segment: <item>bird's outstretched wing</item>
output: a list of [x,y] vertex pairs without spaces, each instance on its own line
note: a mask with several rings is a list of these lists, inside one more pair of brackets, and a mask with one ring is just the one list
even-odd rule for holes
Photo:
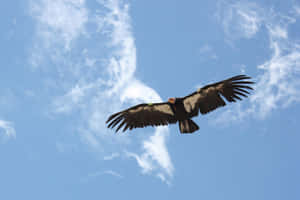
[[136,105],[130,108],[114,114],[110,116],[106,122],[109,129],[110,128],[114,128],[118,124],[120,125],[116,128],[116,132],[124,126],[123,132],[129,129],[148,126],[154,126],[165,125],[178,122],[177,121],[169,103],[165,102],[166,103],[143,104]]
[[242,100],[241,96],[242,97],[246,97],[250,92],[246,90],[252,90],[254,89],[248,85],[255,83],[250,81],[249,82],[250,77],[243,75],[239,75],[213,84],[211,84],[199,89],[195,92],[185,97],[184,97],[183,101],[185,109],[189,112],[191,116],[197,116],[200,109],[201,114],[205,114],[216,109],[216,108],[227,105],[222,97],[224,97],[227,101],[232,102],[236,102],[236,100]]

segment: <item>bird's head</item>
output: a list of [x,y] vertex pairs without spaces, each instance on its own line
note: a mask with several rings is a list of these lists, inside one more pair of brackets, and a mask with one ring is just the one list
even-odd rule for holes
[[174,104],[175,104],[176,100],[176,98],[169,98],[168,101],[169,103]]

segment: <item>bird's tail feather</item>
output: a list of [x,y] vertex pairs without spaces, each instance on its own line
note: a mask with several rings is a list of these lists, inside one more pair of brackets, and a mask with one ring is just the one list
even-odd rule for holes
[[187,120],[179,121],[179,127],[180,131],[182,134],[187,133],[192,133],[197,130],[199,129],[198,125],[193,121],[190,119],[185,119]]

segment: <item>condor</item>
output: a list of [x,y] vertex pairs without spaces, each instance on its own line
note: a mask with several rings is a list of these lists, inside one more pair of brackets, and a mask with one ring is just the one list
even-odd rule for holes
[[106,121],[108,128],[114,128],[117,124],[116,133],[123,127],[123,132],[128,129],[131,130],[135,128],[142,128],[148,126],[157,126],[179,123],[179,128],[181,133],[192,133],[198,130],[198,125],[190,119],[196,116],[200,113],[205,114],[218,108],[226,105],[225,100],[221,97],[223,97],[229,102],[236,102],[236,100],[242,100],[242,97],[247,97],[249,91],[254,89],[248,85],[255,83],[248,80],[251,78],[245,75],[239,75],[201,88],[187,96],[179,98],[169,98],[167,102],[158,103],[142,104],[137,105],[112,115]]

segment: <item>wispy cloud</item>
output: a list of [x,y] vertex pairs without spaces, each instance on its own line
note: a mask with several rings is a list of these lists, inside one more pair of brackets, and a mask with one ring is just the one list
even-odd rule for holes
[[120,174],[114,171],[110,170],[107,170],[102,173],[105,174],[113,176],[118,178],[122,178],[124,177]]
[[5,140],[9,138],[16,138],[16,132],[12,123],[8,121],[0,120],[0,133],[1,133],[3,137],[1,137]]
[[85,0],[41,0],[39,1],[31,1],[31,14],[35,17],[39,24],[37,33],[44,39],[45,46],[50,47],[53,43],[62,42],[67,50],[70,48],[70,43],[81,35],[85,33],[85,25],[88,20],[88,12],[85,6]]
[[[89,15],[88,10],[85,5],[85,0],[37,0],[35,1],[31,0],[29,4],[29,11],[32,17],[35,19],[36,23],[35,29],[36,29],[29,61],[33,68],[41,68],[48,71],[45,66],[49,65],[49,60],[51,60],[53,65],[59,65],[62,67],[57,67],[56,70],[62,78],[64,72],[67,70],[67,65],[74,65],[74,61],[66,60],[66,54],[68,54],[72,46],[75,46],[77,40],[82,36],[87,36],[86,25],[89,19],[88,16]],[[78,73],[78,69],[73,66],[70,70],[68,67],[69,73]]]
[[[300,43],[289,38],[288,27],[289,26],[296,22],[296,18],[259,7],[255,5],[257,9],[253,11],[254,5],[249,3],[240,4],[228,5],[230,12],[239,13],[251,13],[251,20],[245,17],[242,25],[239,21],[242,19],[229,18],[232,20],[230,21],[225,21],[226,26],[224,26],[225,33],[230,33],[228,27],[232,26],[236,29],[245,34],[244,36],[249,38],[254,37],[254,33],[258,31],[258,28],[263,26],[266,28],[272,54],[271,58],[267,59],[263,64],[257,66],[258,74],[256,78],[255,90],[253,95],[251,95],[250,100],[251,105],[247,108],[243,108],[236,106],[237,109],[234,112],[240,114],[236,114],[236,121],[252,114],[257,117],[264,118],[274,110],[286,107],[293,103],[300,101],[300,82],[299,78],[300,72]],[[220,117],[225,120],[233,119],[227,116],[234,116],[229,112],[232,112],[228,110]],[[248,26],[253,27],[250,32]]]
[[287,41],[278,41],[271,38],[271,48],[273,51],[273,55],[271,59],[258,67],[263,73],[259,75],[257,83],[256,90],[255,94],[250,99],[252,103],[254,108],[258,109],[260,116],[264,117],[268,114],[273,110],[279,108],[283,108],[295,102],[300,102],[300,92],[299,88],[300,84],[299,78],[300,66],[300,46],[290,43]]
[[224,29],[225,33],[229,39],[250,38],[254,36],[258,32],[262,22],[261,10],[259,6],[254,3],[246,2],[238,2],[231,4],[224,1],[220,1],[218,7],[217,17],[221,22]]
[[[119,1],[109,1],[106,5],[112,12],[108,15],[107,22],[113,27],[111,36],[112,38],[112,44],[119,46],[119,48],[110,60],[110,72],[116,80],[116,84],[112,87],[111,94],[117,94],[121,92],[120,99],[122,103],[130,102],[134,103],[141,102],[154,102],[161,101],[161,99],[155,91],[134,77],[134,73],[136,68],[136,49],[132,32],[131,33],[130,19],[128,13],[128,5],[124,5],[120,7]],[[140,156],[134,153],[128,154],[134,156],[143,171],[149,173],[157,170],[164,169],[160,174],[165,174],[170,177],[173,171],[173,168],[170,157],[168,153],[165,140],[168,135],[168,129],[157,128],[153,136],[143,142],[144,153]]]
[[103,171],[94,173],[88,174],[88,177],[96,177],[105,175],[109,175],[119,178],[123,178],[123,176],[117,172],[116,172],[112,170],[107,170]]
[[208,58],[211,59],[215,60],[219,58],[218,57],[215,52],[212,46],[207,44],[206,44],[202,46],[201,46],[198,51],[199,55],[200,53],[200,58],[203,60]]
[[56,98],[53,103],[54,111],[57,113],[67,113],[71,112],[74,108],[79,108],[82,106],[84,106],[84,97],[87,96],[87,92],[88,92],[95,87],[96,83],[90,83],[92,84],[87,84],[79,85],[77,84],[73,87],[64,95]]
[[[144,153],[140,155],[130,152],[126,152],[127,156],[136,159],[136,160],[138,164],[143,170],[142,172],[146,174],[150,173],[153,171],[158,171],[157,176],[163,181],[169,184],[172,177],[173,176],[174,168],[169,155],[165,142],[165,138],[168,131],[166,127],[160,127],[156,129],[155,134],[151,136],[149,140],[145,140],[143,144]],[[160,168],[164,169],[162,170],[164,171],[160,172]]]
[[91,180],[91,179],[95,179],[99,177],[107,175],[110,176],[120,179],[124,178],[124,176],[123,176],[119,173],[115,171],[111,170],[103,170],[105,171],[100,171],[92,173],[90,173],[86,176],[81,179],[81,182],[85,183]]
[[103,160],[112,160],[119,157],[121,155],[118,153],[113,153],[110,155],[105,156],[104,155]]
[[[56,70],[51,71],[58,95],[54,98],[51,109],[54,114],[61,114],[76,115],[78,123],[76,129],[80,133],[82,141],[102,153],[111,152],[109,148],[113,145],[126,149],[143,162],[148,162],[147,169],[136,159],[140,167],[149,174],[154,174],[161,179],[167,180],[172,176],[173,166],[166,145],[166,140],[168,136],[168,128],[156,129],[153,135],[148,138],[144,137],[139,141],[142,145],[141,155],[138,150],[130,147],[131,141],[127,134],[115,135],[106,129],[105,122],[108,115],[126,106],[141,102],[156,102],[162,100],[155,90],[145,84],[135,76],[136,66],[136,47],[129,14],[129,5],[120,0],[100,0],[95,12],[91,12],[86,6],[84,0],[68,0],[58,1],[42,0],[32,3],[32,13],[37,22],[37,36],[47,48],[45,50],[40,48],[38,53],[33,49],[33,65],[44,59],[56,66],[48,66],[48,72],[51,67]],[[71,45],[80,39],[85,42],[84,48]],[[61,45],[61,41],[65,50],[60,50]],[[59,18],[59,22],[55,22],[54,18]],[[86,23],[92,26],[85,27]],[[64,13],[62,17],[57,15]],[[100,55],[98,49],[102,50]],[[83,59],[77,58],[85,56]],[[75,25],[71,24],[74,20]]]

